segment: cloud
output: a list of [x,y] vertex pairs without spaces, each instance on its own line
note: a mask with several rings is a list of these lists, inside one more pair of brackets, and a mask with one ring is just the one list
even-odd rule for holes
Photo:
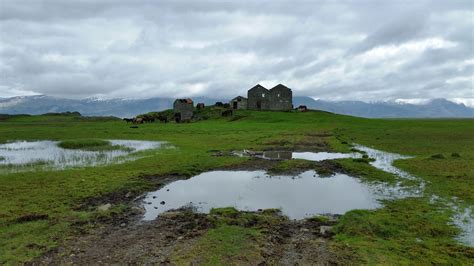
[[294,94],[334,100],[375,100],[437,98],[472,99],[473,59],[474,38],[472,33],[474,9],[467,1],[393,1],[381,3],[370,1],[231,1],[180,1],[112,0],[100,1],[85,0],[71,1],[49,0],[34,1],[16,0],[0,0],[0,96],[40,94],[71,98],[99,97],[106,98],[191,97],[195,96],[230,97],[243,93],[257,82],[271,86],[284,82],[294,90]]

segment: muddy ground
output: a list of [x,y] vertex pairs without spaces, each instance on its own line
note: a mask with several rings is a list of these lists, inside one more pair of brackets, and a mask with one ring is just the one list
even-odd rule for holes
[[[215,227],[215,215],[211,215],[195,213],[189,210],[176,210],[161,215],[156,220],[149,222],[141,222],[134,217],[130,217],[130,221],[119,224],[110,223],[93,229],[86,234],[77,237],[69,241],[59,248],[47,254],[32,263],[53,265],[64,264],[78,264],[82,265],[101,264],[150,264],[173,265],[175,253],[186,254],[209,229]],[[256,265],[278,264],[283,265],[318,265],[339,264],[351,258],[341,258],[341,254],[330,246],[331,228],[337,221],[337,217],[331,217],[322,221],[317,219],[307,219],[299,221],[291,221],[278,214],[274,214],[278,222],[264,225],[258,224],[244,224],[240,226],[263,228],[263,240],[258,241],[260,257],[255,261],[248,261],[241,259],[237,264]],[[199,265],[202,260],[199,255],[192,258],[190,264]]]
[[[216,227],[216,220],[223,218],[216,215],[196,213],[188,209],[181,209],[168,212],[161,215],[153,221],[140,221],[144,210],[139,207],[141,201],[140,192],[123,191],[112,194],[87,200],[78,207],[82,209],[91,209],[108,203],[112,205],[125,204],[129,207],[125,212],[107,219],[99,220],[93,224],[77,225],[77,235],[64,243],[58,248],[33,261],[32,264],[46,264],[50,265],[67,264],[151,264],[174,265],[176,255],[185,256],[208,230]],[[315,265],[344,264],[352,260],[350,252],[341,251],[341,247],[336,247],[331,244],[332,228],[337,222],[338,216],[326,216],[321,219],[290,220],[278,213],[245,212],[256,216],[255,221],[264,221],[271,215],[272,223],[258,222],[241,224],[238,219],[233,222],[240,226],[260,229],[263,233],[263,239],[255,240],[258,247],[259,258],[248,262],[244,257],[239,259],[235,264],[252,265]],[[246,163],[224,168],[228,170],[268,170],[277,169],[277,161],[250,158]],[[187,177],[173,176],[161,177],[157,176],[147,177],[158,188],[170,182]],[[339,170],[335,165],[327,162],[316,163],[317,167],[331,171]],[[309,164],[298,168],[280,171],[288,173],[302,172],[309,167],[315,170],[315,164]],[[189,264],[198,265],[204,261],[198,255],[189,260]]]

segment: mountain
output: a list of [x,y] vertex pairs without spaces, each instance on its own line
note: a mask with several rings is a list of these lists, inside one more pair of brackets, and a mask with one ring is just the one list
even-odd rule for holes
[[[130,99],[110,99],[106,100],[94,99],[86,99],[78,100],[52,97],[50,96],[39,95],[37,96],[23,96],[7,98],[0,98],[0,113],[7,114],[39,114],[56,112],[77,111],[84,115],[91,116],[107,116],[130,117],[140,114],[152,111],[159,111],[172,108],[174,99],[168,98]],[[474,108],[469,108],[462,104],[454,103],[445,99],[435,99],[423,104],[409,104],[393,102],[374,102],[368,103],[360,101],[333,101],[315,100],[309,97],[293,97],[294,106],[305,105],[309,108],[327,111],[336,113],[362,117],[375,118],[445,118],[474,117]],[[227,102],[224,100],[220,100],[204,97],[193,97],[195,103],[202,102],[208,105],[213,104],[217,101]]]
[[297,106],[301,104],[306,106],[311,109],[317,109],[336,113],[362,117],[375,118],[449,118],[474,117],[474,108],[467,107],[463,104],[459,104],[443,99],[434,99],[424,104],[411,104],[392,102],[374,102],[368,103],[360,101],[331,101],[317,100],[307,97],[294,97],[294,105]]
[[[78,100],[52,97],[50,96],[39,95],[37,96],[23,96],[8,98],[0,98],[0,113],[7,114],[33,114],[56,113],[70,111],[77,111],[86,116],[106,116],[131,117],[148,112],[155,111],[159,111],[172,108],[174,99],[168,98],[131,99],[109,99],[105,100],[95,99],[84,99]],[[193,99],[195,103],[202,102],[208,105],[213,104],[218,100],[202,97],[198,97]]]

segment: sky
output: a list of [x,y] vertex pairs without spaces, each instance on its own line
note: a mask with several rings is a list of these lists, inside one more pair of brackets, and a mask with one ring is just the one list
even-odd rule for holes
[[58,0],[0,0],[0,97],[40,94],[76,99],[93,97],[113,98],[188,97],[203,96],[221,98],[245,95],[247,90],[258,83],[269,88],[281,83],[290,87],[295,95],[330,100],[386,101],[391,100],[414,102],[434,98],[454,99],[459,102],[472,103],[474,96],[474,1],[445,0],[436,1],[414,0],[386,1],[370,0],[346,1],[225,1],[79,0],[70,1]]

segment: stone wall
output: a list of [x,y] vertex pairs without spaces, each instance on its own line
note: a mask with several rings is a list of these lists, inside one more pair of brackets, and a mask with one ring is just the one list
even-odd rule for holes
[[174,102],[173,108],[175,117],[175,119],[177,115],[180,115],[180,120],[182,121],[191,120],[194,114],[194,107],[193,102],[188,100],[179,99]]
[[269,92],[267,89],[260,85],[256,85],[255,87],[251,88],[248,92],[248,110],[269,110],[270,106],[269,99]]
[[248,91],[248,103],[247,105],[249,110],[262,110],[283,111],[287,111],[293,109],[292,100],[292,91],[284,85],[280,84],[269,90],[260,85],[257,85]]
[[247,105],[248,101],[247,98],[240,96],[238,96],[230,101],[230,105],[232,109],[241,109],[245,110],[247,109]]
[[269,110],[282,111],[287,111],[293,109],[292,100],[292,90],[280,84],[269,90],[270,91],[269,96],[269,100],[270,104],[269,106]]

